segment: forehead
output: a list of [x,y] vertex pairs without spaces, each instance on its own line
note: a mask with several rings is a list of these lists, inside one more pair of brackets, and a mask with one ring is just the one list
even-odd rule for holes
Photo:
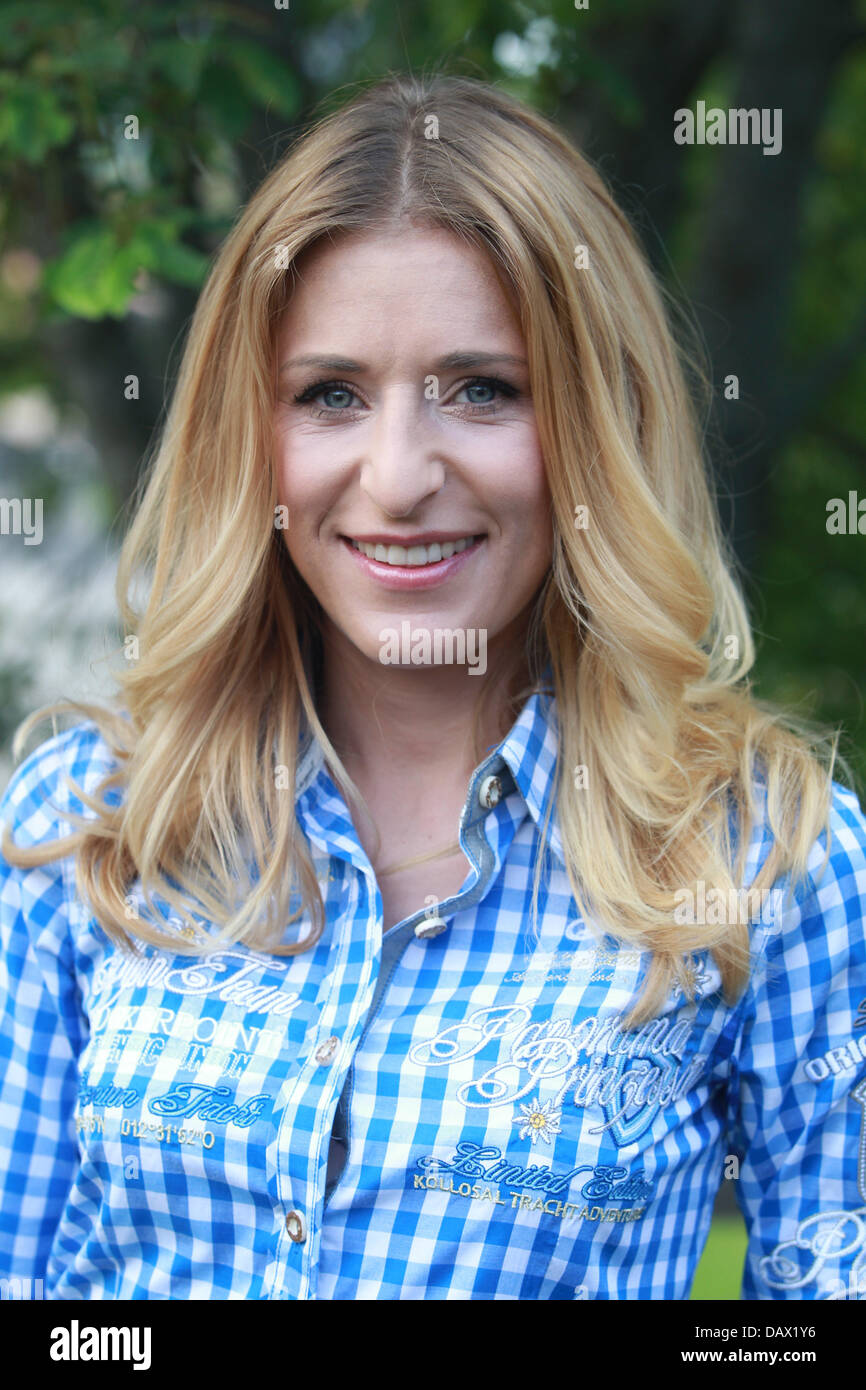
[[499,345],[519,346],[522,337],[512,295],[501,282],[490,258],[479,248],[445,229],[410,226],[397,231],[343,234],[334,242],[323,240],[302,254],[295,264],[296,278],[279,332],[285,346],[339,331],[342,342],[348,334],[357,336],[397,334],[403,339],[441,344],[456,331],[496,338]]

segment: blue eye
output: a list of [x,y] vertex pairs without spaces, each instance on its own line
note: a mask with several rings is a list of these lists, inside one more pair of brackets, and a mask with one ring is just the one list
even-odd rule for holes
[[294,403],[298,405],[305,404],[322,398],[335,396],[344,398],[342,404],[325,401],[329,411],[340,413],[345,409],[355,394],[347,384],[336,381],[321,381],[313,384],[294,397]]
[[[495,392],[495,387],[494,383],[487,381],[477,381],[469,384],[462,389],[470,393],[481,391],[482,392]],[[489,404],[494,397],[489,396],[483,400],[479,400],[475,397],[470,396],[471,403],[478,404]]]
[[[321,395],[322,401],[331,408],[339,409],[348,405],[354,397],[354,393],[346,387],[335,386],[322,390]],[[334,401],[332,397],[342,397],[342,401]]]
[[460,388],[460,392],[474,393],[479,391],[491,393],[486,398],[479,400],[471,396],[464,409],[482,411],[489,413],[496,410],[499,404],[499,398],[512,399],[519,394],[517,388],[502,379],[490,377],[477,377],[467,382]]

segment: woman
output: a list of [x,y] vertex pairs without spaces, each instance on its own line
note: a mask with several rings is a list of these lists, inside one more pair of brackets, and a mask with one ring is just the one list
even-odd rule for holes
[[[2,1253],[9,1275],[43,1280],[51,1298],[442,1299],[686,1298],[723,1177],[733,1178],[749,1230],[746,1298],[838,1298],[860,1271],[864,1186],[857,1159],[862,1109],[866,826],[855,796],[831,780],[835,747],[753,701],[746,681],[754,647],[707,486],[684,369],[646,260],[598,175],[550,123],[494,87],[442,76],[387,79],[311,128],[256,193],[217,258],[195,315],[171,412],[121,559],[118,591],[128,634],[115,709],[64,705],[85,720],[41,745],[14,774],[3,804]],[[128,596],[143,575],[150,587],[140,614]]]

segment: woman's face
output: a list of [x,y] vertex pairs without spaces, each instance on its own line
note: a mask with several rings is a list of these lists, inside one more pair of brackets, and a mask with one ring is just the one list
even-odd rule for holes
[[398,234],[357,235],[317,246],[306,255],[278,337],[279,388],[276,423],[279,502],[289,510],[284,540],[295,566],[335,627],[330,635],[377,662],[395,660],[394,648],[383,657],[383,642],[408,619],[410,632],[463,629],[477,653],[480,632],[486,649],[527,608],[550,566],[552,540],[549,504],[520,326],[487,257],[446,231],[410,227]]

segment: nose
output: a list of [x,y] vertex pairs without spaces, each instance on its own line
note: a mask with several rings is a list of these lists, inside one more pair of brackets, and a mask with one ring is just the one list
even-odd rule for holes
[[372,424],[360,472],[361,487],[382,513],[395,518],[409,516],[427,499],[440,490],[446,480],[439,432],[416,385],[401,384],[387,389]]

